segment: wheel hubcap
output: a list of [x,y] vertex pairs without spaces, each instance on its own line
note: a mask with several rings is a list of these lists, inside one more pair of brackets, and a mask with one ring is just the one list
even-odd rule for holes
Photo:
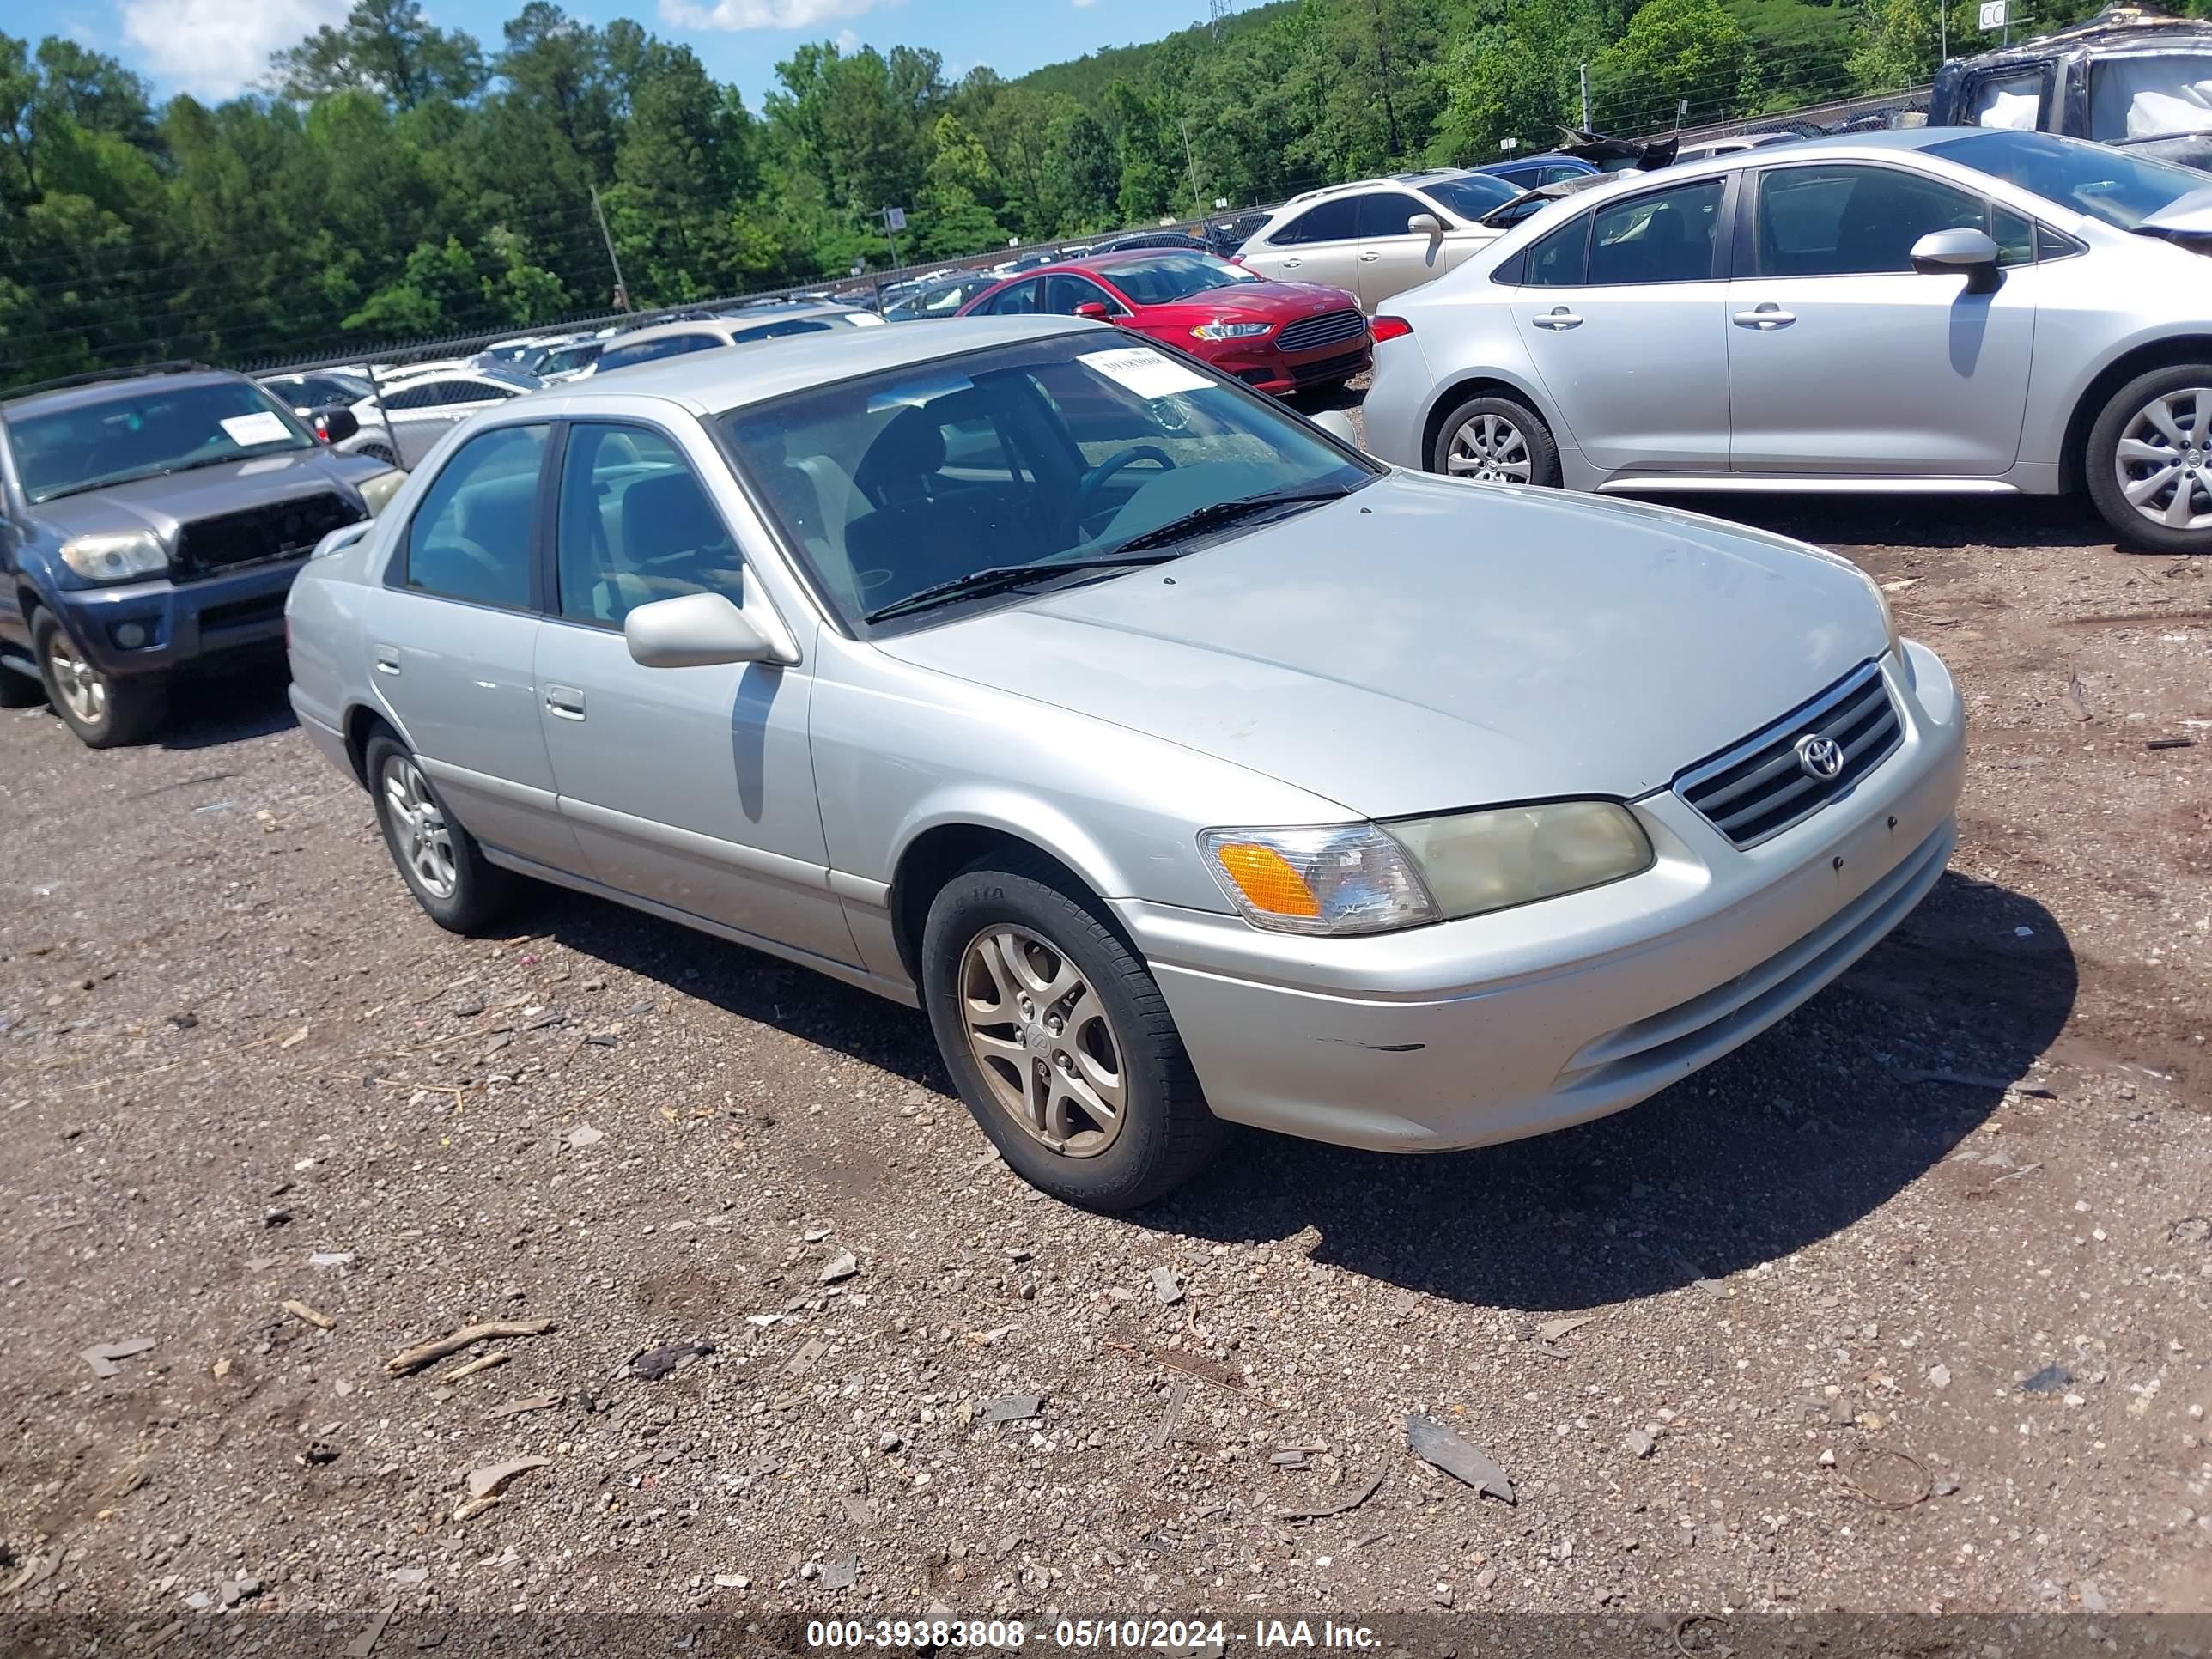
[[1533,463],[1526,437],[1514,422],[1498,415],[1483,414],[1466,422],[1456,431],[1446,456],[1449,475],[1483,480],[1528,483],[1533,480]]
[[996,1103],[1025,1133],[1054,1151],[1073,1157],[1094,1156],[1108,1149],[1121,1131],[1127,1101],[1121,1047],[1103,1006],[1072,960],[1044,937],[1023,927],[1004,925],[985,930],[970,941],[961,956],[957,985],[970,1051]]
[[2212,387],[2185,388],[2155,398],[2130,421],[2117,447],[2114,461],[2117,481],[2126,499],[2145,520],[2166,528],[2183,530],[2212,529]]
[[74,649],[62,635],[57,635],[48,650],[47,662],[52,683],[70,712],[85,724],[97,724],[105,714],[109,691],[103,677],[88,663],[74,654]]
[[417,765],[410,758],[396,757],[386,763],[383,775],[384,799],[408,870],[426,891],[439,900],[451,899],[458,885],[458,872],[451,832]]

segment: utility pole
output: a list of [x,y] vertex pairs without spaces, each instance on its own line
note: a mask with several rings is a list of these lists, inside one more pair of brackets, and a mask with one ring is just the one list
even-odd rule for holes
[[1222,38],[1224,23],[1231,11],[1231,0],[1209,0],[1209,27],[1213,40],[1218,44]]
[[1194,216],[1201,219],[1205,214],[1204,199],[1200,191],[1195,169],[1194,156],[1188,131],[1187,117],[1179,120],[1186,148],[1187,166],[1190,186],[1193,191]]
[[1378,63],[1381,73],[1381,93],[1386,120],[1388,154],[1395,161],[1401,154],[1400,134],[1391,91],[1392,74],[1382,0],[1370,0],[1374,16]]
[[1580,131],[1588,132],[1591,131],[1589,86],[1587,62],[1578,64],[1580,98]]
[[617,309],[627,313],[631,309],[630,297],[620,268],[619,262],[594,185],[589,186],[591,201],[615,278],[615,299]]

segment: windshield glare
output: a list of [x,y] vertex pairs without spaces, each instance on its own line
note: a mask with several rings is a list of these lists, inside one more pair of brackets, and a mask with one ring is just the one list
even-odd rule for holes
[[1476,219],[1521,195],[1521,188],[1493,175],[1472,174],[1453,179],[1421,181],[1419,189],[1462,218]]
[[191,386],[162,386],[41,414],[12,416],[7,428],[25,494],[33,503],[92,487],[249,456],[315,447],[314,441],[286,408],[249,381],[221,381]]
[[1099,266],[1099,271],[1133,301],[1142,305],[1170,303],[1200,292],[1259,280],[1255,273],[1211,255],[1176,251]]
[[2161,52],[2117,57],[2094,63],[2091,72],[2090,137],[2103,142],[2124,143],[2159,137],[2212,131],[2212,53]]
[[1929,152],[1984,173],[2121,229],[2131,229],[2184,196],[2212,186],[2205,173],[2113,149],[2038,132],[1991,131],[1929,146]]
[[1060,562],[1106,556],[1133,538],[1212,505],[1277,490],[1362,485],[1375,475],[1301,419],[1173,356],[1141,343],[1104,343],[1087,331],[918,364],[731,411],[718,424],[735,458],[848,625],[905,597],[988,567],[1036,564],[1043,578]]

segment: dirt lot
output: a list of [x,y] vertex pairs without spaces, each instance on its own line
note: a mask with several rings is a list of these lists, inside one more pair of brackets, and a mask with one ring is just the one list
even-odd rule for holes
[[[1955,871],[1900,933],[1815,1003],[1730,1060],[1638,1109],[1570,1133],[1475,1154],[1408,1162],[1249,1136],[1212,1177],[1152,1214],[1107,1222],[1038,1200],[997,1164],[946,1086],[922,1019],[819,979],[596,902],[548,893],[497,943],[446,937],[414,908],[374,834],[367,801],[293,731],[273,678],[208,690],[164,745],[91,755],[43,713],[0,718],[0,1607],[168,1618],[188,1608],[623,1609],[1359,1613],[1425,1609],[2207,1609],[2212,1580],[2212,564],[2119,556],[2069,507],[1828,503],[1761,509],[1762,522],[1845,547],[1889,582],[1904,625],[1947,653],[1970,700],[1973,757]],[[1405,1454],[1411,1412],[1448,1424],[1504,1466],[1518,1502],[1478,1496]],[[553,1322],[394,1377],[385,1362],[404,1347],[485,1319]],[[544,1460],[468,1515],[468,1473],[524,1455]],[[714,1348],[655,1381],[629,1374],[632,1356],[676,1341]],[[137,1338],[153,1346],[95,1367],[82,1351]]]

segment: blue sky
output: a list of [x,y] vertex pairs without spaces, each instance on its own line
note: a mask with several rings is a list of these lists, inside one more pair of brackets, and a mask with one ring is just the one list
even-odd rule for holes
[[[1009,76],[1103,46],[1151,40],[1205,18],[1206,0],[574,0],[566,9],[596,23],[631,16],[665,38],[690,44],[717,77],[737,83],[753,108],[773,80],[773,65],[800,41],[836,38],[848,46],[922,45],[939,51],[953,76],[981,63]],[[149,79],[161,95],[186,90],[206,100],[233,95],[261,76],[269,52],[343,16],[351,0],[91,0],[71,15],[67,30],[88,46],[115,54]],[[522,0],[425,0],[426,9],[440,25],[461,27],[495,47],[503,20],[520,8]],[[34,37],[62,25],[58,11],[40,15],[39,0],[0,0],[0,31]]]

